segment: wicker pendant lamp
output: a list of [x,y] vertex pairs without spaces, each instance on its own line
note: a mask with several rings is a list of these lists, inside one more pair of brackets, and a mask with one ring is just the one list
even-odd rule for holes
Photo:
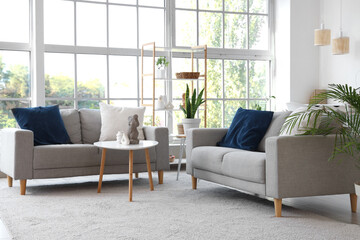
[[349,52],[349,44],[350,40],[349,37],[347,37],[343,36],[342,27],[342,0],[340,0],[340,37],[332,40],[332,51],[333,55],[339,55],[348,54]]
[[[321,13],[321,25],[320,29],[315,29],[314,32],[314,45],[317,46],[325,46],[330,45],[331,41],[331,31],[330,29],[326,29],[325,30],[323,13]],[[323,9],[323,0],[321,0],[320,5],[320,9]]]

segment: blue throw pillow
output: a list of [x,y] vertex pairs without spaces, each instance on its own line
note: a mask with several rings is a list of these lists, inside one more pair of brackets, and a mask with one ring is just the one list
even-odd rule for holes
[[34,135],[34,145],[62,144],[66,144],[71,143],[69,136],[65,128],[64,123],[62,119],[60,113],[59,108],[56,104],[56,106],[43,107],[25,108],[15,108],[11,110],[17,122],[21,129],[25,129],[33,131]]
[[227,133],[220,142],[217,143],[218,146],[236,148],[253,151],[256,151],[260,142],[264,136],[272,120],[273,112],[268,111],[264,111],[250,110],[239,108],[237,111],[235,116]]

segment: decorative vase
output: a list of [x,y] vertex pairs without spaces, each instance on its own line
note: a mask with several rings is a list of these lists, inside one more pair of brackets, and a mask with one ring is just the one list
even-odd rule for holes
[[355,182],[357,183],[354,183],[355,188],[355,192],[357,196],[360,196],[360,182]]
[[184,129],[184,133],[186,134],[187,130],[193,128],[199,128],[201,120],[202,119],[196,118],[193,119],[187,118],[183,119],[182,120],[183,125]]
[[166,69],[164,68],[160,68],[162,69],[157,69],[156,72],[156,78],[165,78]]

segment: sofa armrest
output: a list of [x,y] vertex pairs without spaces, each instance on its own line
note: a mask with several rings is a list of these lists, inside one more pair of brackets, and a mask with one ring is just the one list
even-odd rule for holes
[[355,166],[356,162],[350,156],[346,155],[337,156],[332,162],[328,160],[331,155],[334,148],[335,139],[335,135],[330,135],[326,136],[287,136],[271,137],[266,140],[266,195],[270,197],[279,198],[339,194],[354,193],[354,182],[360,180],[360,170]]
[[146,141],[147,140],[154,140],[159,142],[159,144],[155,147],[156,157],[156,166],[157,170],[168,170],[170,169],[169,160],[169,133],[168,128],[164,127],[152,127],[144,126],[143,129]]
[[193,148],[201,146],[216,146],[216,143],[220,141],[226,134],[228,130],[227,128],[193,128],[195,129],[190,129],[187,131],[186,146],[186,160],[187,158],[186,167],[186,172],[189,174],[193,175],[193,172],[191,160],[191,153]]
[[32,179],[33,175],[33,159],[34,139],[32,131],[13,128],[9,128],[0,130],[0,152],[1,156],[0,161],[0,171],[15,179]]

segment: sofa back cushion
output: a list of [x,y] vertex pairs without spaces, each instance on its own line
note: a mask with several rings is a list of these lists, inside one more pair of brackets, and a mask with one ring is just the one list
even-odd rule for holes
[[285,111],[283,112],[275,112],[274,114],[271,122],[269,128],[268,128],[266,133],[261,141],[258,146],[258,151],[265,152],[265,142],[268,137],[278,136],[280,135],[280,131],[287,117],[290,115],[291,111]]
[[80,144],[82,143],[81,130],[80,118],[78,110],[74,109],[60,109],[60,114],[64,123],[65,128],[69,136],[72,143],[76,144]]
[[89,109],[80,109],[79,111],[80,115],[81,129],[82,140],[84,144],[92,144],[95,142],[99,141],[101,129],[101,117],[100,112],[99,110]]

